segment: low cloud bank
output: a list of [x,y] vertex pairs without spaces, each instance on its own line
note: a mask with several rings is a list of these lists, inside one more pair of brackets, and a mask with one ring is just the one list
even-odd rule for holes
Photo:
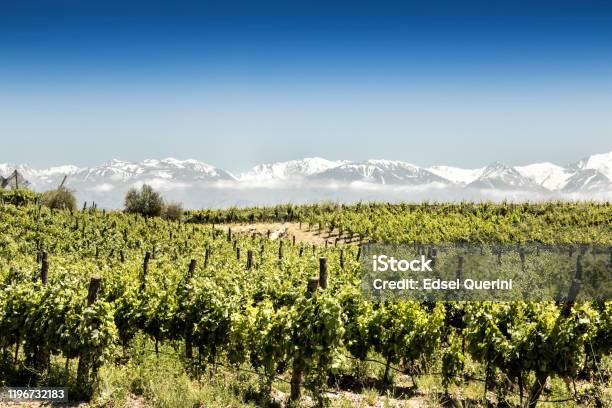
[[436,183],[414,186],[404,186],[384,185],[361,182],[313,182],[266,180],[249,182],[227,181],[183,183],[172,182],[164,179],[150,179],[129,185],[104,183],[93,187],[79,188],[78,184],[71,187],[76,190],[79,201],[96,202],[100,208],[116,209],[122,207],[125,194],[130,187],[138,187],[146,183],[159,190],[167,200],[182,202],[185,207],[194,209],[207,207],[220,208],[231,206],[246,206],[271,205],[290,202],[298,204],[325,201],[352,203],[360,201],[418,202],[427,201],[510,201],[514,202],[559,200],[568,201],[590,200],[597,201],[612,201],[612,192],[567,193],[523,191],[519,190],[505,191],[486,189],[467,188]]

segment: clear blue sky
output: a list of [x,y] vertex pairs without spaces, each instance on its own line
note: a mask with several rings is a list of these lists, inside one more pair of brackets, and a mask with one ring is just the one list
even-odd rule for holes
[[469,167],[499,160],[512,165],[547,160],[563,164],[589,154],[612,150],[612,4],[608,1],[400,1],[204,1],[196,2],[26,1],[0,2],[0,162],[26,162],[35,166],[70,163],[89,166],[114,158],[129,160],[166,157],[195,158],[237,172],[258,163],[318,155],[333,159],[390,158],[426,165],[441,163]]

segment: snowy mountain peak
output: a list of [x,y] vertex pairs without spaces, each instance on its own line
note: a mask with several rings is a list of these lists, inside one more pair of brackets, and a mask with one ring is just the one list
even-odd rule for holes
[[332,161],[319,157],[312,157],[299,160],[294,160],[282,162],[263,164],[255,166],[250,171],[241,174],[238,178],[241,180],[279,180],[298,179],[320,173],[332,168],[342,165],[345,161]]
[[369,160],[362,162],[348,162],[320,173],[315,176],[320,179],[348,182],[365,182],[377,184],[396,184],[412,185],[438,183],[448,184],[448,181],[424,169],[406,162],[387,160]]
[[518,166],[514,167],[521,175],[530,179],[536,183],[550,190],[555,190],[563,188],[573,173],[565,168],[561,166],[548,162],[544,162],[523,166]]
[[[16,170],[37,192],[55,188],[67,174],[67,186],[76,191],[79,200],[100,202],[109,207],[120,207],[125,193],[130,187],[148,184],[175,199],[179,200],[192,207],[276,203],[281,199],[286,201],[297,200],[309,202],[320,199],[335,199],[346,201],[349,196],[359,200],[380,200],[388,193],[403,199],[419,199],[414,194],[421,194],[424,199],[444,200],[519,197],[523,199],[553,198],[588,199],[612,199],[612,152],[592,155],[567,166],[544,162],[511,167],[499,162],[494,162],[482,168],[466,169],[442,165],[423,168],[404,161],[377,159],[358,161],[334,161],[319,157],[258,165],[237,177],[224,170],[194,159],[183,160],[171,157],[133,162],[114,159],[98,166],[82,167],[67,165],[36,169],[24,164],[0,164],[0,175],[6,179]],[[270,194],[270,187],[277,188],[282,194]],[[265,181],[261,185],[252,181]]]
[[427,170],[443,178],[455,183],[460,184],[468,184],[474,181],[482,175],[484,168],[470,169],[464,169],[455,167],[447,166],[434,166],[427,168]]
[[543,190],[543,188],[529,178],[525,177],[518,171],[499,162],[494,162],[484,168],[480,176],[475,180],[467,185],[468,187],[475,188],[505,191],[510,190],[527,190],[536,191]]
[[602,154],[595,154],[587,157],[577,162],[575,166],[580,169],[592,169],[597,170],[606,176],[607,178],[612,180],[612,150],[611,152]]

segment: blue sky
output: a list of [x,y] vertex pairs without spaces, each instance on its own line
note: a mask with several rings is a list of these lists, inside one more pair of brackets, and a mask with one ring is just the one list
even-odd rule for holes
[[34,1],[0,2],[0,162],[26,162],[36,166],[70,163],[89,166],[114,158],[129,160],[166,157],[196,158],[236,172],[258,163],[318,155],[333,159],[385,158],[403,160],[421,165],[448,164],[466,167],[479,166],[496,159],[513,165],[546,160],[564,164],[590,154],[612,150],[612,4],[606,1],[462,1],[395,2],[385,1],[272,1],[130,2]]

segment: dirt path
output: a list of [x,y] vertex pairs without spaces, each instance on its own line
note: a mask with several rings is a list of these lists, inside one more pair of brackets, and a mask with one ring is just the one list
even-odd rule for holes
[[299,223],[265,223],[243,224],[230,224],[216,225],[215,229],[221,229],[225,231],[230,227],[233,233],[244,234],[256,234],[267,235],[270,230],[270,239],[274,240],[283,237],[287,237],[291,239],[295,236],[296,242],[300,242],[311,243],[319,245],[323,245],[326,241],[333,244],[337,238],[339,243],[359,243],[359,237],[355,235],[352,239],[346,234],[340,236],[337,230],[333,231],[331,234],[326,231],[321,232],[315,229],[309,230],[307,224],[303,224],[301,229]]

